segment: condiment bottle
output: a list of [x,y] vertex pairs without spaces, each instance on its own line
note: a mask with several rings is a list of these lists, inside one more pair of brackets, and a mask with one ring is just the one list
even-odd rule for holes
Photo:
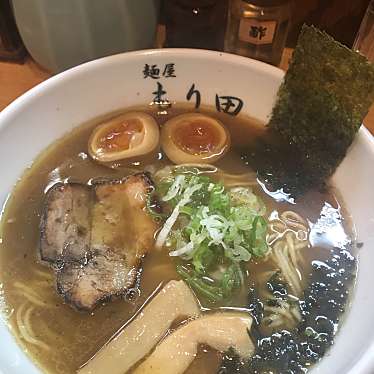
[[225,31],[227,20],[228,0],[164,0],[161,15],[165,25],[166,35],[164,47],[204,48],[203,49],[223,50]]
[[228,22],[225,39],[225,51],[253,58],[275,65],[279,65],[286,40],[291,16],[291,4],[290,0],[232,0],[230,4]]

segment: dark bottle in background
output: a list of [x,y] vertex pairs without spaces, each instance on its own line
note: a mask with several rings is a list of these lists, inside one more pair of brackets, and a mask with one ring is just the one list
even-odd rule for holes
[[165,40],[164,47],[196,48],[218,50],[222,51],[224,47],[224,38],[227,20],[228,4],[228,0],[164,0],[161,12],[161,19],[165,26],[166,35]]
[[230,0],[229,17],[225,40],[225,51],[257,59],[275,65],[279,65],[287,37],[291,15],[291,0]]
[[5,60],[12,61],[23,62],[26,55],[26,51],[19,35],[15,22],[10,2],[9,0],[0,0],[0,60]]

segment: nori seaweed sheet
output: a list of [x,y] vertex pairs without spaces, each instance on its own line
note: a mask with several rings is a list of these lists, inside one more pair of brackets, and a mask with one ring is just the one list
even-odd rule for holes
[[[270,372],[280,374],[305,374],[311,366],[319,361],[326,353],[335,340],[336,329],[342,318],[348,302],[349,292],[352,286],[357,270],[357,262],[348,250],[335,248],[331,251],[331,258],[325,262],[317,261],[312,263],[312,268],[309,278],[309,283],[300,302],[302,320],[293,331],[282,330],[269,336],[261,336],[257,330],[256,315],[254,315],[254,321],[250,335],[255,342],[255,355],[246,362],[241,361],[234,351],[230,350],[224,356],[217,374],[257,374]],[[261,310],[263,304],[257,297],[253,297],[253,290],[249,290],[248,306],[251,311]]]
[[321,178],[325,178],[332,174],[344,156],[370,107],[374,100],[374,65],[370,64],[365,57],[339,43],[327,34],[312,26],[303,25],[302,30],[288,70],[278,93],[278,97],[268,126],[277,131],[291,144],[295,144],[307,167],[315,171]]
[[[241,153],[245,162],[258,170],[259,174],[275,188],[287,187],[290,192],[301,192],[311,187],[321,187],[343,159],[374,99],[374,65],[368,62],[366,58],[337,42],[327,34],[312,26],[303,25],[302,30],[288,70],[278,92],[277,99],[268,126],[271,131],[279,135],[283,143],[280,149],[273,144],[269,144],[267,154],[260,153],[256,156],[245,150]],[[285,165],[268,165],[263,161],[264,157],[281,160],[278,153],[288,153],[294,161],[292,165],[287,161]],[[257,166],[258,160],[262,159],[262,164]],[[270,169],[271,179],[266,168]]]

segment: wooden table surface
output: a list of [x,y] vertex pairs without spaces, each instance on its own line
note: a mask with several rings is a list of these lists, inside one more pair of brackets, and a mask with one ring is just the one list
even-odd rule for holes
[[[0,62],[0,111],[4,108],[19,96],[39,83],[45,80],[51,76],[50,72],[45,71],[30,58],[28,58],[24,64],[20,64]],[[367,116],[364,121],[365,125],[374,136],[374,106],[373,104]],[[287,69],[289,59],[292,53],[292,49],[285,49],[280,66],[283,70]]]

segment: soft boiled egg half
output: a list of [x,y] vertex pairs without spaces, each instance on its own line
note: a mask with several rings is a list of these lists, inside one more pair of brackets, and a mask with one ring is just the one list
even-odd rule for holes
[[230,137],[229,133],[223,124],[218,120],[209,116],[198,113],[189,113],[177,116],[169,120],[163,125],[161,135],[161,145],[163,150],[169,159],[176,164],[191,163],[213,163],[218,160],[226,153],[230,146]]
[[140,112],[129,112],[111,119],[103,123],[94,129],[88,143],[88,150],[91,157],[100,162],[110,162],[128,158],[141,156],[152,152],[159,145],[159,128],[157,123],[151,115]]

